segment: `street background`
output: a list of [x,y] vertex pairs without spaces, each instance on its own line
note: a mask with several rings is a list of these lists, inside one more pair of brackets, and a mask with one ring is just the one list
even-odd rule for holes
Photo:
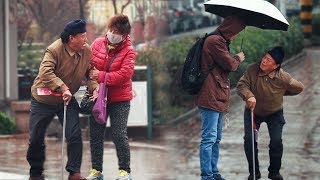
[[[320,55],[320,47],[306,48],[305,51],[283,67],[296,78],[304,83],[305,89],[300,95],[291,97],[285,97],[284,102],[284,114],[286,121],[283,134],[284,152],[281,172],[285,179],[292,180],[320,180],[320,117],[319,113],[320,97],[320,64],[318,63]],[[151,141],[145,139],[135,140],[135,137],[130,138],[131,152],[132,174],[134,179],[143,180],[194,180],[199,179],[199,158],[200,126],[201,124],[198,116],[197,116],[175,126],[162,127],[160,135]],[[244,103],[237,95],[233,95],[231,105],[230,111],[226,116],[230,122],[229,126],[224,130],[221,145],[221,158],[219,164],[220,172],[226,179],[235,180],[244,180],[248,177],[247,164],[243,149],[243,120],[242,118]],[[25,157],[27,146],[27,134],[13,136],[9,135],[0,137],[0,165],[0,180],[7,180],[12,179],[19,180],[28,179],[28,165]],[[45,163],[45,173],[48,179],[59,179],[60,175],[61,155],[61,141],[56,138],[47,138],[47,159]],[[262,174],[262,179],[267,179],[268,155],[268,141],[269,139],[266,125],[262,123],[259,135],[259,150],[260,170]],[[116,153],[112,142],[106,140],[104,154],[104,171],[105,179],[112,179],[116,177],[117,173],[117,164]],[[85,175],[89,173],[91,162],[88,141],[84,141],[83,160],[81,171]]]

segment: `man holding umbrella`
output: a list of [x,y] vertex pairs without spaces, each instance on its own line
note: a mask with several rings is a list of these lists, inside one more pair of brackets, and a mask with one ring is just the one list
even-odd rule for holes
[[[202,51],[201,64],[201,70],[208,75],[200,91],[196,100],[196,104],[200,110],[202,123],[202,129],[200,149],[200,155],[201,177],[202,180],[224,180],[219,173],[218,166],[217,167],[219,156],[219,146],[222,136],[223,113],[228,111],[229,105],[230,86],[229,73],[237,70],[240,64],[245,58],[243,51],[232,57],[229,52],[229,45],[230,41],[234,40],[238,33],[242,31],[245,27],[243,20],[236,16],[228,16],[223,21],[215,31],[214,30],[215,35],[208,36],[205,40]],[[213,67],[211,71],[208,68]]]
[[[268,170],[269,171],[268,178],[274,180],[284,180],[280,173],[281,164],[281,160],[283,152],[282,136],[282,132],[285,121],[283,114],[283,96],[290,95],[295,95],[301,93],[304,87],[302,83],[296,80],[288,73],[281,68],[284,56],[284,52],[283,48],[278,46],[267,52],[260,62],[255,63],[248,66],[246,71],[237,84],[237,93],[246,103],[244,115],[244,146],[245,152],[249,165],[249,175],[248,180],[254,179],[253,169],[255,169],[255,178],[260,180],[261,176],[259,169],[257,141],[257,137],[254,137],[255,141],[252,141],[252,123],[255,123],[257,130],[259,130],[261,123],[266,122],[268,129],[270,138],[269,151],[270,164]],[[254,143],[254,159],[253,161],[252,148]]]

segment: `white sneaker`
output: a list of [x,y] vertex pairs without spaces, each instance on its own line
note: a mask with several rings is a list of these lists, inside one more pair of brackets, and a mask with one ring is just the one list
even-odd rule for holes
[[90,171],[90,175],[87,177],[85,178],[88,180],[103,180],[103,176],[102,172],[98,171],[95,169],[91,169]]
[[131,173],[126,172],[128,171],[123,170],[119,170],[119,177],[115,180],[132,180],[132,178],[130,174]]

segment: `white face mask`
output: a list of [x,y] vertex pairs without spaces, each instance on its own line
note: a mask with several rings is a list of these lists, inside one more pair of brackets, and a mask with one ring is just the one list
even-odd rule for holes
[[115,34],[113,33],[109,30],[107,33],[107,37],[110,43],[111,42],[113,44],[117,44],[121,42],[123,40],[122,35]]

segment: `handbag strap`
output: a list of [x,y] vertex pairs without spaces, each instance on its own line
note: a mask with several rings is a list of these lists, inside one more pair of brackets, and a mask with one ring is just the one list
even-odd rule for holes
[[[119,53],[121,51],[119,51],[115,53],[112,58],[108,65],[107,70],[106,68],[106,72],[108,72],[110,68],[111,65],[116,57]],[[104,83],[105,85],[106,83],[107,77],[107,73],[105,76]]]
[[111,65],[116,57],[119,53],[121,51],[117,51],[119,52],[116,52],[109,63],[107,68],[106,71],[107,73],[109,70]]

